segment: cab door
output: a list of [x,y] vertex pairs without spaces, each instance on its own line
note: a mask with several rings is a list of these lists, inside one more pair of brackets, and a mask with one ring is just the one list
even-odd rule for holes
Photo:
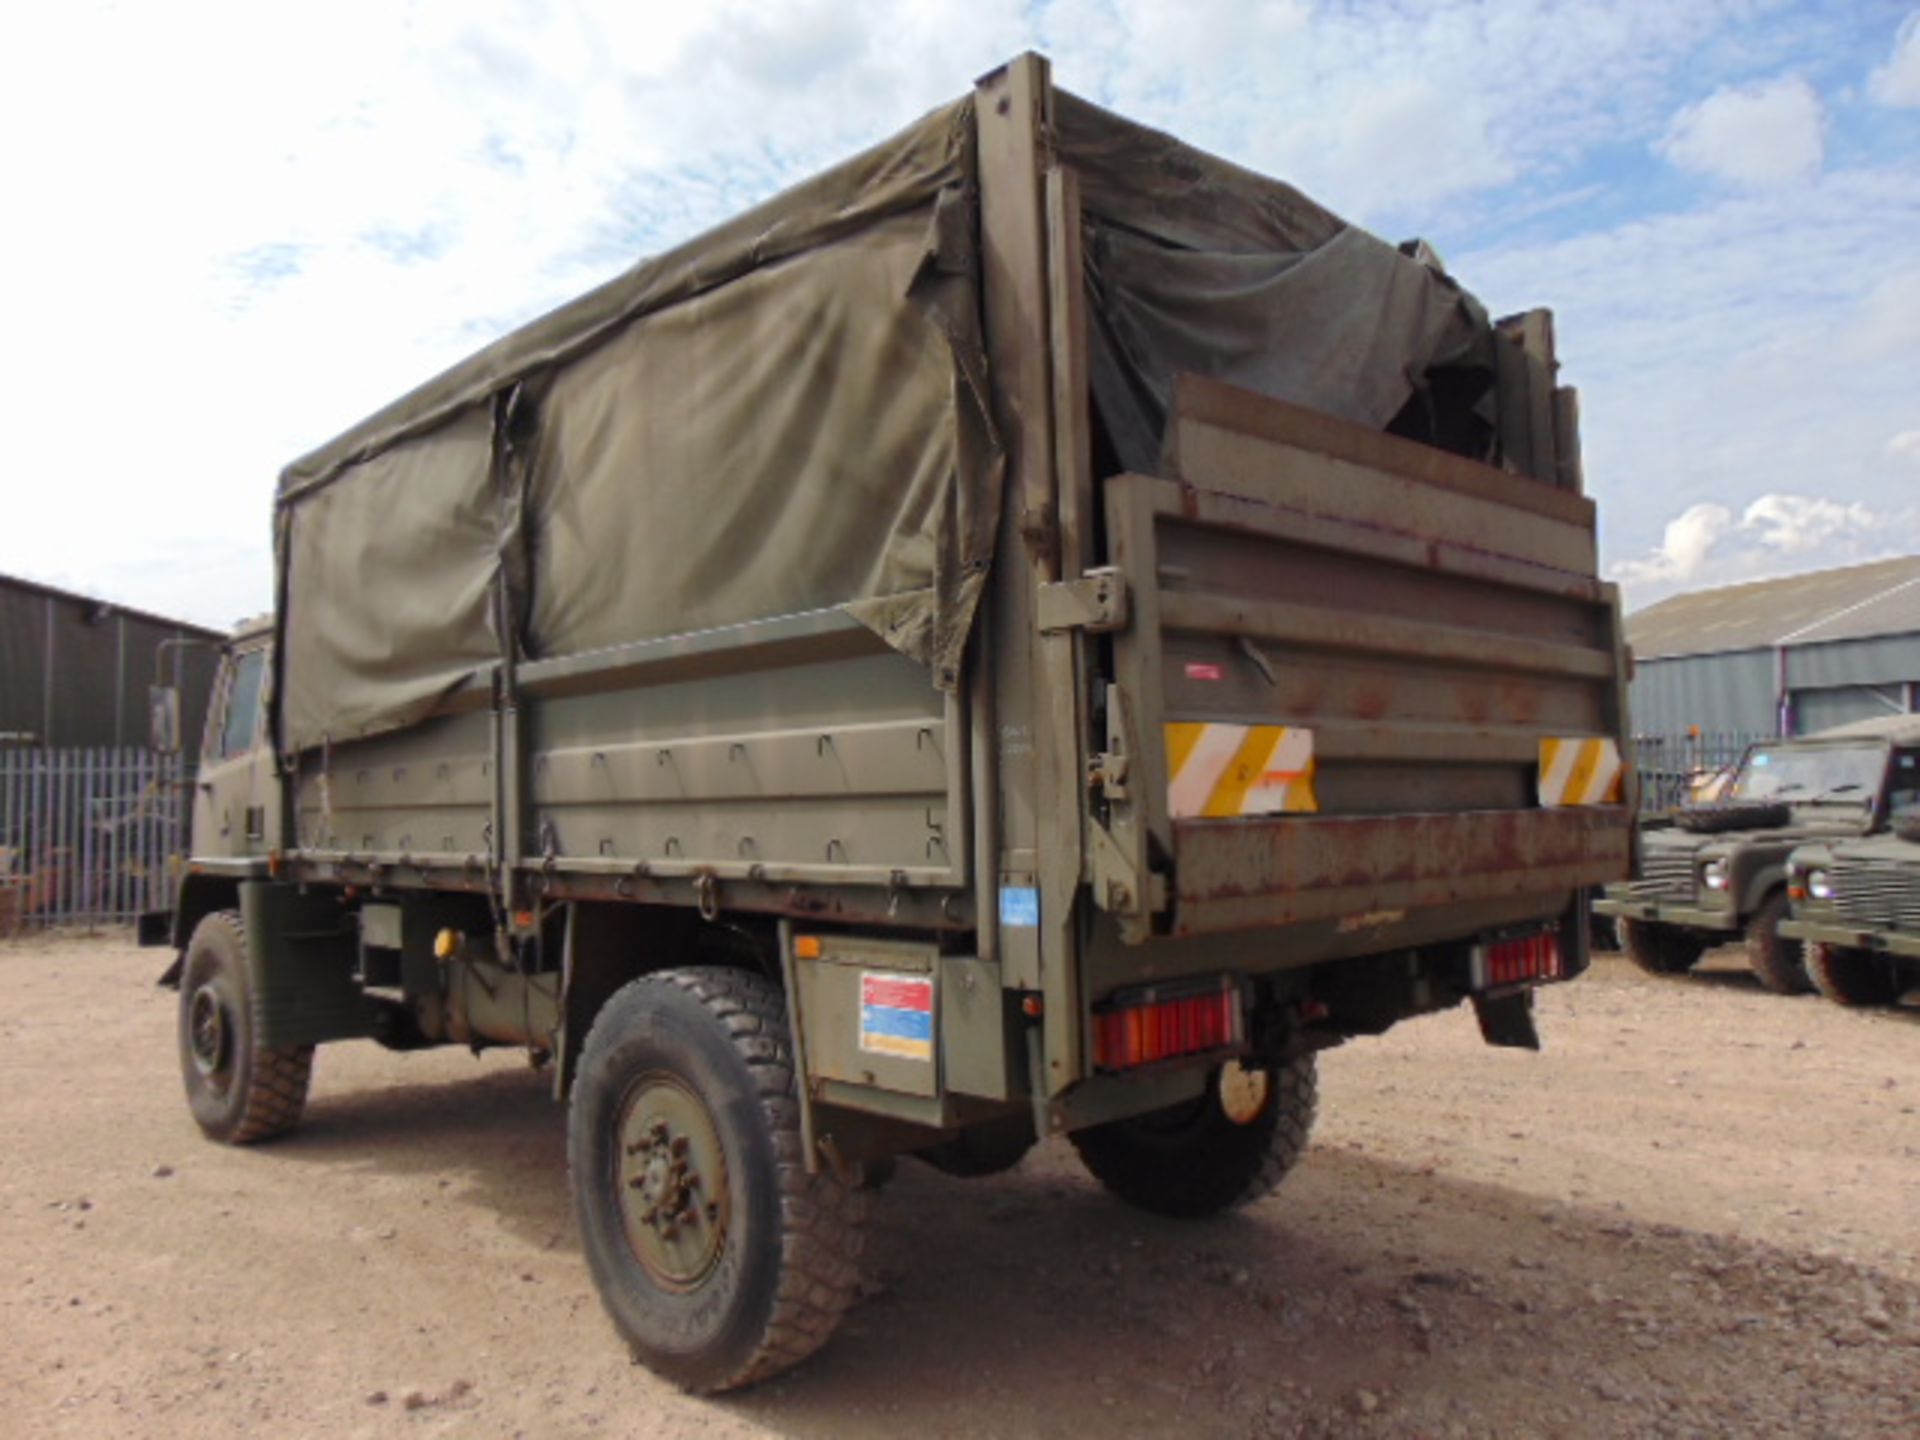
[[203,742],[193,816],[193,851],[198,857],[231,858],[265,854],[268,847],[265,793],[269,777],[262,774],[265,748],[261,743],[268,652],[264,643],[230,652],[221,668]]

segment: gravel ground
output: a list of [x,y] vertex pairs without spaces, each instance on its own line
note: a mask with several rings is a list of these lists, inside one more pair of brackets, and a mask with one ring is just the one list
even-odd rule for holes
[[1488,1051],[1465,1012],[1430,1018],[1325,1057],[1317,1144],[1279,1194],[1240,1217],[1186,1226],[1127,1212],[1085,1178],[1065,1146],[1045,1145],[1009,1176],[963,1183],[908,1163],[876,1207],[862,1304],[829,1348],[802,1370],[736,1398],[695,1401],[626,1362],[583,1273],[565,1188],[562,1123],[548,1080],[508,1054],[390,1053],[362,1043],[322,1051],[306,1128],[276,1145],[229,1151],[201,1141],[178,1094],[171,995],[151,986],[166,958],[112,938],[61,937],[0,945],[9,1005],[0,1025],[0,1384],[8,1436],[1084,1436],[1920,1435],[1920,1011],[1866,1014],[1763,994],[1726,951],[1684,980],[1652,981],[1616,960],[1542,998],[1543,1055]]

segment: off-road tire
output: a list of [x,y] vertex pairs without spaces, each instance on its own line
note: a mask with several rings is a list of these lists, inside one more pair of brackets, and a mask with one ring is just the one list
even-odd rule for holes
[[1805,968],[1813,986],[1820,994],[1840,1005],[1851,1007],[1889,1007],[1899,999],[1901,988],[1888,962],[1866,951],[1810,941],[1805,946]]
[[1775,892],[1768,897],[1750,919],[1743,935],[1749,966],[1766,989],[1782,995],[1805,994],[1813,988],[1804,964],[1802,943],[1780,935],[1778,924],[1788,916],[1788,901],[1784,892]]
[[245,929],[239,911],[221,911],[208,914],[196,925],[183,958],[179,985],[178,1036],[180,1060],[189,1108],[202,1131],[212,1140],[237,1145],[265,1140],[291,1131],[301,1119],[309,1089],[314,1046],[269,1048],[258,1045],[248,972]]
[[1920,807],[1901,810],[1894,818],[1891,827],[1897,837],[1908,842],[1920,843]]
[[1070,1138],[1087,1170],[1119,1198],[1139,1208],[1172,1218],[1199,1218],[1250,1205],[1275,1191],[1307,1147],[1317,1107],[1317,1071],[1311,1054],[1270,1071],[1269,1092],[1264,1106],[1247,1124],[1232,1121],[1220,1104],[1217,1071],[1200,1097],[1160,1111],[1075,1132]]
[[[586,1041],[569,1108],[568,1152],[575,1209],[588,1266],[609,1316],[638,1361],[691,1392],[713,1393],[752,1384],[803,1361],[827,1341],[855,1296],[867,1195],[828,1172],[807,1173],[785,1003],[779,987],[757,974],[728,968],[690,967],[647,975],[620,988],[602,1008]],[[620,1131],[631,1099],[660,1084],[675,1085],[698,1101],[724,1158],[726,1219],[712,1268],[676,1291],[649,1272],[628,1232],[620,1189],[630,1160]]]
[[1704,940],[1688,931],[1655,922],[1618,917],[1621,948],[1635,965],[1649,974],[1670,975],[1687,972],[1698,962],[1707,948]]

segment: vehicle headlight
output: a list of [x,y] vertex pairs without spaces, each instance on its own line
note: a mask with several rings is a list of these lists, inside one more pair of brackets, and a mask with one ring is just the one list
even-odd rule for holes
[[1827,901],[1833,898],[1834,893],[1830,878],[1825,869],[1812,869],[1806,876],[1805,883],[1808,896],[1813,899]]
[[1728,883],[1728,865],[1725,859],[1708,860],[1701,868],[1700,879],[1705,888],[1714,891],[1724,891]]

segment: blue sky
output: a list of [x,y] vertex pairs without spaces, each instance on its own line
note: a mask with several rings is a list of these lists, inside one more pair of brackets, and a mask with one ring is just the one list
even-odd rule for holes
[[0,63],[0,173],[11,219],[0,239],[7,335],[0,370],[13,422],[0,523],[0,569],[219,625],[267,604],[271,481],[283,463],[497,334],[964,91],[974,76],[1026,47],[1047,51],[1063,86],[1299,185],[1331,208],[1393,239],[1424,235],[1497,314],[1545,304],[1557,310],[1564,377],[1582,388],[1589,488],[1601,503],[1603,564],[1636,606],[1686,588],[1920,551],[1920,9],[1911,3],[1675,0],[1658,3],[1317,3],[1313,0],[893,0],[686,0],[673,6],[527,0],[296,7],[187,0],[166,7],[80,1],[14,15]]

